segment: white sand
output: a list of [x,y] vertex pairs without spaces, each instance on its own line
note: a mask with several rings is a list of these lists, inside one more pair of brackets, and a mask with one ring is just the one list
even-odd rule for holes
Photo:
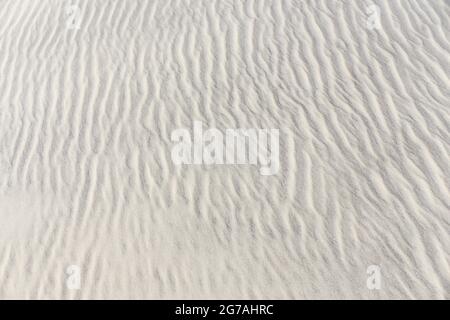
[[[450,298],[450,4],[446,0],[358,1],[207,0],[203,1],[129,0],[106,1],[8,0],[0,2],[0,298],[127,298],[297,298],[377,299],[382,298]],[[170,157],[172,130],[191,126],[195,120],[217,128],[279,128],[281,169],[275,176],[260,176],[257,167],[247,165],[175,166]],[[381,287],[378,291],[366,287],[368,266],[380,266]],[[80,266],[80,289],[74,291],[65,270],[71,265]],[[380,28],[369,28],[372,5],[380,9]],[[80,7],[78,21],[77,10],[66,9],[71,3]]]

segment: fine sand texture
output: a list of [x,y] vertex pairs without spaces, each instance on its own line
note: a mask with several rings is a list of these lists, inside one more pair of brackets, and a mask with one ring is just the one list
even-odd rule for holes
[[[450,299],[450,2],[445,0],[189,0],[1,0],[0,9],[0,299]],[[280,171],[273,175],[261,175],[256,165],[176,165],[171,158],[171,133],[178,128],[191,128],[194,121],[201,121],[205,128],[279,128]]]

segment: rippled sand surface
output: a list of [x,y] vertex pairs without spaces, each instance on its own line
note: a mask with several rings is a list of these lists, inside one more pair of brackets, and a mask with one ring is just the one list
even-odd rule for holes
[[[112,1],[7,0],[0,3],[0,298],[51,299],[153,298],[174,299],[182,298],[351,299],[450,298],[450,4],[446,0],[358,1],[207,0],[203,1],[129,0]],[[215,128],[278,128],[280,132],[280,170],[276,175],[262,176],[252,165],[175,165],[171,158],[171,131],[192,125],[195,120]],[[381,286],[374,289],[370,287],[370,265],[377,268]],[[74,275],[82,281],[74,287]]]

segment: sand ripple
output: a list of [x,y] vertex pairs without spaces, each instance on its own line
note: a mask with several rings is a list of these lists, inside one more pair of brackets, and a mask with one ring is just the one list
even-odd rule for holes
[[[112,1],[6,0],[0,4],[0,298],[380,298],[450,298],[450,18],[450,6],[445,0],[363,1],[326,0],[318,1],[127,0]],[[281,170],[276,176],[260,176],[257,168],[249,166],[175,166],[170,159],[171,130],[190,127],[195,119],[215,128],[280,128]],[[380,291],[366,288],[366,268],[371,265],[381,266],[382,284]],[[67,287],[66,267],[77,264],[81,270],[81,288],[75,291]],[[381,11],[381,29],[367,29],[367,6],[375,4]],[[79,17],[79,29],[67,19]],[[80,11],[66,11],[69,5],[77,5]]]

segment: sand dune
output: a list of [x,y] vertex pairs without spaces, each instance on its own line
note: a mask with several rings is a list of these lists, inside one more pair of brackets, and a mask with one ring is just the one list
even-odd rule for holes
[[[133,0],[63,1],[53,0],[5,0],[0,4],[0,299],[102,299],[107,298],[184,299],[315,299],[449,299],[450,295],[450,7],[448,0],[357,1],[345,0],[290,1],[226,0],[185,1]],[[195,120],[210,128],[279,128],[280,168],[277,174],[264,176],[254,165],[175,165],[171,158],[171,133],[178,128],[191,128]]]

